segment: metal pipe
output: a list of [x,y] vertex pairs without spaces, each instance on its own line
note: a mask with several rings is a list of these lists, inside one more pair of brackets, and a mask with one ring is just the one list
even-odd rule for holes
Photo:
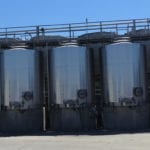
[[69,37],[71,41],[71,24],[69,24]]
[[37,26],[36,29],[36,35],[39,40],[39,35],[40,31],[39,30],[39,26]]
[[44,133],[46,130],[46,110],[44,106],[43,107],[43,129]]

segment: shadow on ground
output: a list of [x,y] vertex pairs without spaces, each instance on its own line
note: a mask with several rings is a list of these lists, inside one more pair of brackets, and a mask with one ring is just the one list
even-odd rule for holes
[[44,131],[32,132],[12,132],[6,133],[0,132],[0,137],[6,137],[27,136],[81,136],[79,135],[85,136],[83,135],[92,136],[99,136],[110,135],[127,134],[137,134],[148,133],[148,134],[150,133],[150,129],[140,130],[123,131],[117,131],[107,130],[101,129],[103,130],[99,130],[85,131],[71,131],[67,132],[57,131],[50,131],[42,132]]

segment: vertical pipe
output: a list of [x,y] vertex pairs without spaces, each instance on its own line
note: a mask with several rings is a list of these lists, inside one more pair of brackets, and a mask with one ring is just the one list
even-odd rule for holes
[[7,42],[8,37],[7,34],[8,34],[7,31],[7,27],[5,30],[5,37]]
[[87,37],[87,41],[89,41],[89,37],[88,30],[88,19],[86,17],[86,31]]
[[69,24],[69,36],[71,42],[71,24]]
[[36,33],[37,39],[39,39],[39,35],[40,31],[39,30],[39,26],[36,26]]
[[132,29],[134,33],[136,30],[136,20],[133,20],[133,28]]
[[127,28],[127,33],[129,33],[130,29],[129,30],[130,26],[128,23]]
[[149,31],[149,24],[150,20],[148,19],[147,18],[147,23],[148,29]]
[[116,34],[118,34],[118,25],[116,23]]
[[46,59],[45,64],[45,69],[47,81],[46,87],[44,88],[47,88],[47,99],[45,97],[45,100],[47,100],[47,104],[46,103],[47,111],[46,109],[47,114],[46,118],[47,122],[47,127],[50,128],[51,128],[51,117],[50,119],[51,115],[50,112],[51,114],[50,107],[50,72],[49,68],[50,62],[48,62],[52,59],[49,60],[49,56],[50,58],[49,53],[51,49],[50,50],[47,46],[47,50],[45,52],[46,56],[45,54],[45,61]]
[[46,110],[44,105],[43,110],[43,130],[45,133],[46,129]]
[[14,40],[16,38],[15,31],[14,33]]
[[100,22],[100,32],[102,32],[102,22]]

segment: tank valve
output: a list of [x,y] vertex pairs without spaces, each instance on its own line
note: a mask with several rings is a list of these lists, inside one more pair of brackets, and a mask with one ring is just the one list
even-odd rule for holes
[[33,99],[33,92],[27,91],[25,92],[24,92],[22,96],[24,99],[28,101]]
[[85,89],[81,89],[77,91],[77,94],[78,98],[83,99],[87,97],[87,90]]
[[143,95],[143,91],[142,87],[137,87],[133,88],[133,94],[137,97],[141,97]]

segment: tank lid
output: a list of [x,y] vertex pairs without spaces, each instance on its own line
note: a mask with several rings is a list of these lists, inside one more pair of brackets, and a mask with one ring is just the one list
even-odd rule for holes
[[51,35],[47,36],[43,35],[45,36],[41,36],[37,37],[37,36],[31,38],[30,41],[31,42],[59,42],[65,40],[67,40],[67,38],[62,36],[56,35]]
[[33,51],[34,49],[21,48],[13,48],[9,49],[4,49],[4,51]]
[[137,30],[134,30],[129,32],[124,35],[128,36],[150,36],[150,30],[148,29],[141,29]]
[[82,35],[78,37],[80,39],[78,40],[87,39],[96,39],[109,38],[113,38],[117,36],[116,33],[112,32],[94,32],[92,33],[87,33]]
[[126,36],[122,37],[120,37],[114,38],[113,44],[114,43],[119,43],[126,42],[130,42],[131,41],[130,37]]
[[25,45],[14,45],[16,46],[12,46],[9,48],[14,49],[25,49],[29,47]]
[[62,46],[77,46],[78,44],[77,40],[72,40],[70,41],[63,41],[59,44]]

